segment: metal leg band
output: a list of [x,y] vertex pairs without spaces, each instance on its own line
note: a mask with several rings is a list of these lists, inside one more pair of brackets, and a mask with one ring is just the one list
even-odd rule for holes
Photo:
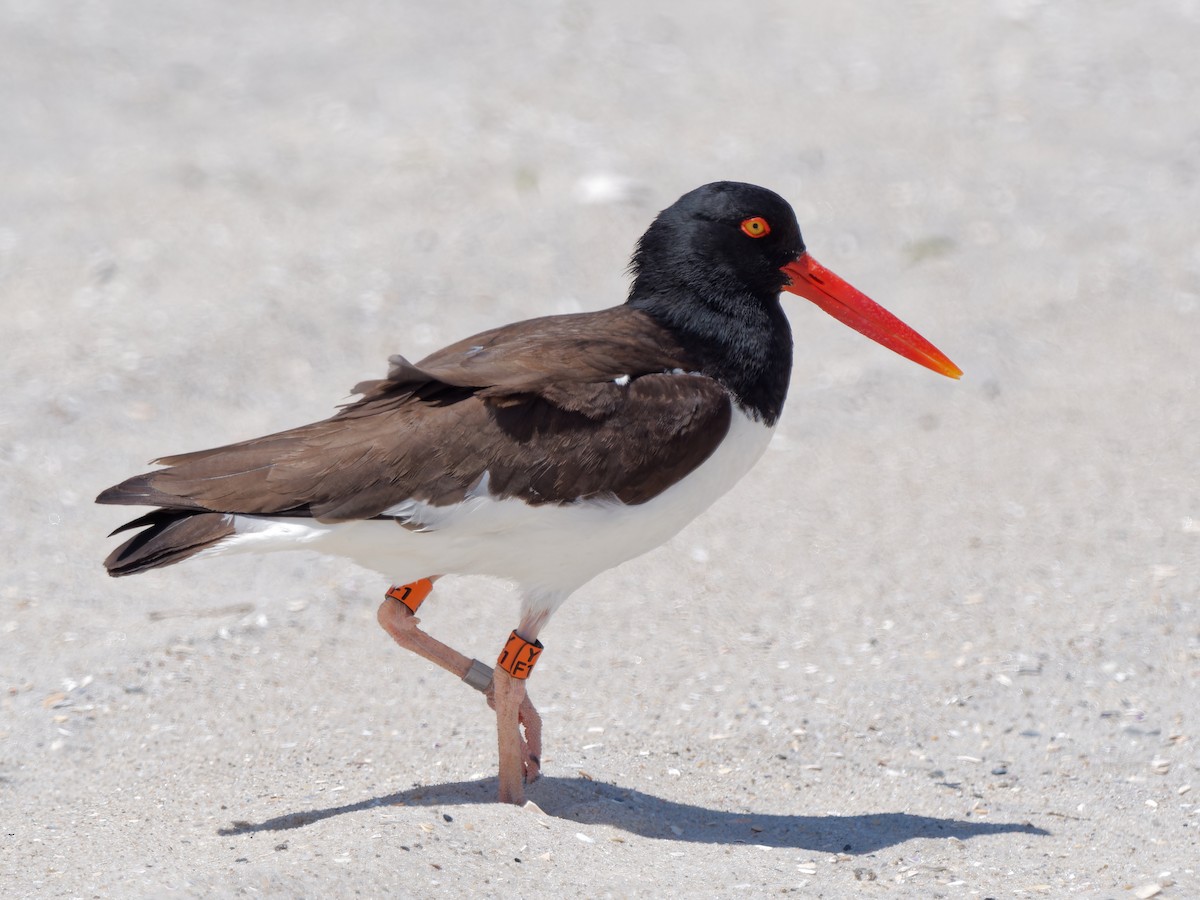
[[474,658],[469,668],[462,678],[465,683],[476,690],[486,694],[491,686],[493,675],[492,668]]

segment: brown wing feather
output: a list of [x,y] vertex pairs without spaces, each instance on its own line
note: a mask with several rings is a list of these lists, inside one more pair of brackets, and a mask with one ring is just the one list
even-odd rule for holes
[[[388,379],[363,385],[364,397],[330,419],[250,441],[162,459],[169,468],[137,476],[101,494],[98,501],[251,514],[298,514],[333,521],[372,517],[409,498],[440,505],[461,501],[487,471],[491,493],[536,503],[561,503],[610,494],[627,503],[646,502],[702,463],[726,434],[732,412],[728,393],[704,376],[660,373],[690,365],[685,353],[649,320],[630,322],[643,314],[621,307],[599,313],[535,320],[477,335],[414,364],[395,358]],[[613,382],[622,375],[632,376],[627,386]]]
[[405,399],[421,384],[436,381],[442,385],[475,389],[480,396],[502,405],[507,399],[527,394],[539,394],[557,407],[597,418],[608,413],[603,401],[613,399],[590,385],[607,383],[623,375],[636,376],[680,369],[691,372],[700,365],[680,347],[670,332],[645,313],[625,305],[601,311],[534,319],[486,331],[439,350],[415,364],[395,355],[387,379],[362,383],[354,389],[365,396],[344,410],[343,415],[351,416],[373,405]]

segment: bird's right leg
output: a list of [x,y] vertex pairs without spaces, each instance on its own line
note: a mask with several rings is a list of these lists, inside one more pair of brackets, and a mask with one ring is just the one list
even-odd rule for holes
[[[415,612],[433,589],[433,583],[439,576],[432,576],[405,585],[395,586],[388,591],[377,613],[378,622],[398,645],[419,655],[454,674],[487,697],[490,706],[495,706],[495,688],[492,668],[477,660],[469,658],[421,630]],[[514,729],[520,737],[523,779],[526,783],[534,781],[540,774],[541,736],[541,719],[527,694],[523,690],[519,699],[518,723],[522,728]]]
[[472,660],[418,628],[420,621],[414,614],[433,588],[437,576],[390,588],[377,613],[379,623],[398,645],[425,658],[456,675],[478,690],[487,693],[492,677],[491,669],[478,661]]

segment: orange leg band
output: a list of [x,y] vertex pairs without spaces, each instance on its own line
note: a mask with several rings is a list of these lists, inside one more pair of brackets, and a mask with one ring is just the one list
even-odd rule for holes
[[521,680],[527,679],[544,648],[540,641],[530,642],[520,637],[514,629],[510,635],[497,661],[497,666],[505,671],[514,678]]
[[403,585],[391,587],[386,593],[386,597],[397,600],[415,614],[422,603],[429,595],[433,588],[433,582],[428,578],[423,578],[416,581]]

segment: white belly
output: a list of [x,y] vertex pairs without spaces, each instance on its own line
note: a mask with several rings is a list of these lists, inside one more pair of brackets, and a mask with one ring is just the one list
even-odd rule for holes
[[529,598],[551,609],[575,589],[603,571],[635,557],[667,541],[739,481],[765,451],[774,430],[745,415],[735,405],[728,434],[711,456],[685,479],[646,503],[628,506],[617,501],[591,501],[565,505],[530,506],[516,499],[496,499],[482,492],[457,505],[444,507],[408,504],[402,510],[427,526],[427,530],[409,531],[392,520],[369,520],[325,525],[314,520],[235,516],[238,533],[202,555],[241,550],[306,549],[347,557],[401,584],[434,574],[471,574],[497,576],[516,582]]

